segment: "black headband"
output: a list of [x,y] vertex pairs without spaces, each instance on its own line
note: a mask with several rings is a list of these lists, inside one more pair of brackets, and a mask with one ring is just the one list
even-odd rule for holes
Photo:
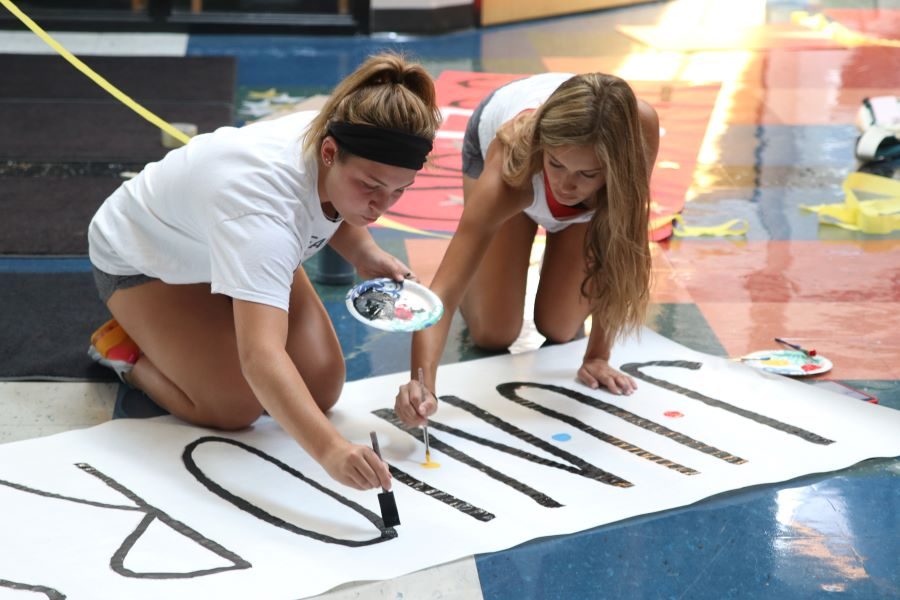
[[332,136],[342,148],[357,156],[384,164],[418,170],[424,166],[427,155],[432,149],[433,145],[430,139],[395,129],[342,122],[331,122],[328,127],[327,134]]

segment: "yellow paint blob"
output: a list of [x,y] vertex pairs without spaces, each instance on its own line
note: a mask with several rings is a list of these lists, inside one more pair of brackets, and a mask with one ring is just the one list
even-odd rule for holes
[[430,452],[426,452],[426,461],[423,463],[421,463],[421,466],[431,469],[439,468],[440,464],[432,461],[430,456]]

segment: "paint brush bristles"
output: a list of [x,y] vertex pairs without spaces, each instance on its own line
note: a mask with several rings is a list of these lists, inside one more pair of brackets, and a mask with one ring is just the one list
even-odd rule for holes
[[[401,524],[400,522],[398,510],[395,499],[392,492],[388,492],[386,489],[382,488],[382,492],[378,496],[379,503],[383,522],[386,527],[393,527]],[[373,430],[370,434],[373,449],[379,459],[382,459],[376,434]]]
[[[423,435],[425,447],[425,452],[426,464],[430,462],[430,446],[427,421],[423,426]],[[420,387],[420,391],[423,401],[426,393],[427,393],[426,387],[424,381],[424,375],[423,368],[419,367],[418,370],[418,379]]]
[[774,341],[788,347],[798,351],[804,354],[809,357],[816,356],[817,353],[815,349],[807,350],[799,345],[789,342],[781,338],[775,337]]

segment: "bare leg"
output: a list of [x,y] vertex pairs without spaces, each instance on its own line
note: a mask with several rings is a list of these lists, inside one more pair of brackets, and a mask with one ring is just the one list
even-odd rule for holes
[[287,343],[287,350],[314,399],[323,412],[327,412],[338,400],[345,380],[346,371],[341,348],[335,331],[327,312],[305,272],[301,268],[296,271],[292,287],[289,315],[289,327]]
[[[131,382],[174,415],[192,423],[226,429],[243,428],[257,419],[263,411],[242,374],[237,352],[231,299],[227,296],[210,294],[208,285],[171,285],[156,281],[139,286],[116,291],[108,302],[111,312],[144,353],[129,374]],[[345,368],[339,343],[326,311],[304,271],[298,268],[292,286],[287,350],[320,408],[325,412],[338,400],[345,377]]]
[[590,313],[590,305],[581,293],[581,284],[585,275],[585,264],[583,246],[588,224],[583,223],[572,225],[548,236],[535,303],[535,323],[538,331],[551,342],[564,342],[572,340],[582,331],[585,320]]
[[131,381],[172,414],[192,423],[226,429],[236,429],[250,425],[263,411],[243,377],[238,358],[234,329],[231,300],[228,296],[210,294],[209,284],[175,285],[155,281],[138,286],[115,291],[108,304],[112,314],[143,351],[132,372]]
[[[491,242],[473,278],[460,306],[473,342],[477,345],[489,349],[502,350],[508,348],[517,338],[522,328],[528,268],[531,248],[538,225],[521,212],[503,224]],[[475,180],[464,176],[464,193],[473,185]]]

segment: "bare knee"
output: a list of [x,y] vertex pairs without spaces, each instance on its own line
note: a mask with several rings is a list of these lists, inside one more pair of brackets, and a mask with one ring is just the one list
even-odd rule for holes
[[263,413],[262,407],[256,408],[258,409],[238,411],[224,415],[220,415],[216,418],[216,422],[212,426],[222,430],[231,431],[242,430],[252,425]]
[[535,325],[539,333],[551,343],[563,343],[571,341],[584,333],[584,320],[570,322],[566,322],[561,319],[537,319]]
[[518,322],[498,323],[491,326],[487,327],[482,324],[473,324],[467,323],[470,340],[477,346],[484,349],[494,351],[500,351],[508,349],[518,337],[521,331],[522,323]]
[[329,360],[312,362],[304,362],[298,365],[298,369],[314,401],[323,413],[329,411],[338,401],[341,395],[346,376],[346,368],[342,357],[338,354]]
[[317,391],[313,393],[313,398],[320,409],[323,413],[327,413],[339,400],[342,390],[345,378],[341,377],[339,379],[335,378],[323,385],[316,386]]
[[241,430],[250,426],[263,414],[263,408],[252,394],[242,395],[229,397],[207,398],[205,402],[194,402],[197,424],[229,431]]

